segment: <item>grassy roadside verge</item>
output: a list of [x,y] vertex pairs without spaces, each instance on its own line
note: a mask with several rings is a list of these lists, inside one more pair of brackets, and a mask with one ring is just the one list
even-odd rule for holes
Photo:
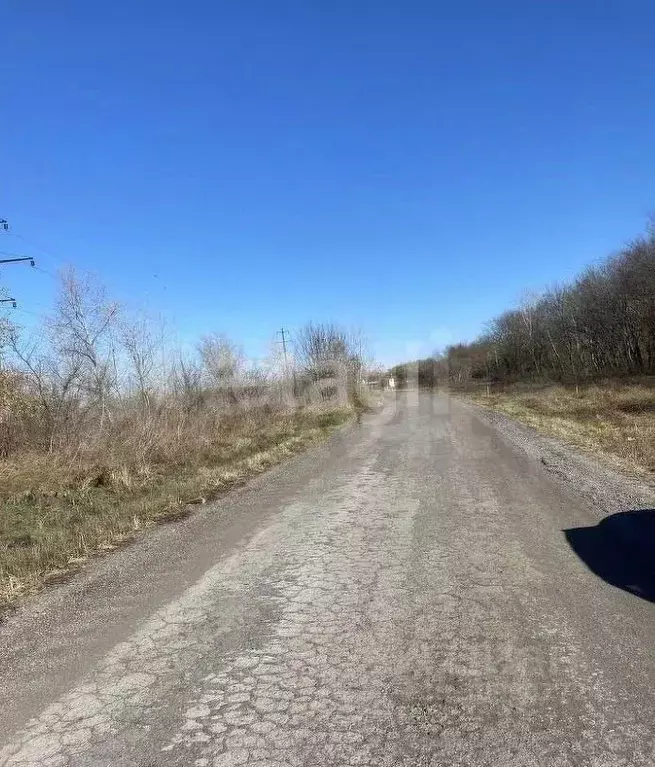
[[187,515],[193,504],[202,504],[327,436],[337,427],[351,418],[354,412],[347,408],[325,410],[307,408],[299,411],[267,413],[265,418],[244,417],[216,436],[206,450],[193,452],[183,461],[172,463],[150,463],[140,466],[116,463],[111,465],[82,464],[73,457],[49,455],[24,455],[18,460],[1,462],[0,469],[0,614],[11,606],[20,596],[35,592],[45,584],[62,580],[81,567],[93,556],[109,551],[133,539],[157,524]]
[[516,386],[501,392],[466,394],[478,405],[501,412],[545,434],[594,454],[620,471],[651,480],[655,480],[655,381],[643,381],[636,382],[607,382],[574,389],[556,385],[534,387]]

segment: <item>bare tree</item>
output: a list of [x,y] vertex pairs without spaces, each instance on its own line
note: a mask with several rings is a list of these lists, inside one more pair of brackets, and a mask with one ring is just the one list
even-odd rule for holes
[[68,366],[75,370],[80,392],[87,402],[98,407],[100,429],[109,416],[109,396],[116,379],[115,336],[114,332],[118,314],[118,304],[108,300],[104,288],[95,283],[90,276],[81,277],[72,268],[61,275],[54,315],[50,322],[52,345],[60,357],[68,362]]
[[161,365],[161,357],[164,333],[161,324],[157,326],[148,318],[142,315],[123,318],[120,327],[120,342],[125,353],[128,367],[128,379],[130,388],[136,391],[145,411],[149,411],[151,407],[153,394]]

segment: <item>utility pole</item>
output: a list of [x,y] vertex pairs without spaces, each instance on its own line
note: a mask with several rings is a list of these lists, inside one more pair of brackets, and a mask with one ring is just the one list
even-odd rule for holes
[[[283,328],[281,330],[277,331],[277,335],[280,335],[282,344],[283,352],[285,373],[288,373],[289,367],[288,363],[287,346],[286,340],[288,335],[289,337],[291,332]],[[292,367],[293,395],[295,399],[296,396],[296,380],[295,367]]]
[[[28,256],[21,256],[20,254],[10,253],[4,251],[0,251],[0,255],[11,256],[13,257],[9,258],[0,259],[1,264],[21,262],[25,262],[29,261],[32,267],[36,267],[35,259]],[[0,230],[8,232],[10,228],[7,220],[0,218]]]
[[289,335],[289,331],[283,328],[276,333],[281,336],[282,345],[283,349],[283,353],[285,365],[285,369],[288,369],[288,362],[286,342],[286,336]]

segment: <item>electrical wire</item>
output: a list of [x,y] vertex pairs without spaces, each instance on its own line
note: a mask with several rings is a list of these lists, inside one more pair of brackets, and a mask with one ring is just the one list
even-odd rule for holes
[[24,258],[32,258],[32,257],[25,254],[23,254],[12,252],[0,250],[0,255],[4,255],[13,257]]
[[47,319],[45,315],[36,313],[26,309],[24,309],[20,307],[15,307],[17,308],[12,309],[12,311],[16,311],[21,313],[30,315],[35,317],[43,321],[43,320]]
[[47,250],[36,243],[26,238],[22,235],[18,233],[13,233],[16,237],[20,239],[27,244],[33,247],[47,255],[55,259],[60,265],[64,263],[63,259],[62,259],[51,251]]
[[[49,256],[54,259],[58,266],[62,267],[64,263],[59,257],[47,249],[20,234],[6,229],[8,230],[1,230],[2,234],[15,237],[24,243]],[[31,259],[32,268],[38,271],[56,281],[58,281],[58,277],[47,269],[40,266],[35,263],[36,259],[34,257],[1,250],[1,255],[13,258],[22,258]],[[16,307],[11,310],[16,311],[38,318],[42,322],[46,320],[46,315],[36,313],[21,307]],[[38,306],[40,304],[31,304]],[[0,220],[3,220],[1,216]]]
[[35,264],[34,269],[46,275],[55,280],[58,280],[57,276],[48,270],[41,267]]

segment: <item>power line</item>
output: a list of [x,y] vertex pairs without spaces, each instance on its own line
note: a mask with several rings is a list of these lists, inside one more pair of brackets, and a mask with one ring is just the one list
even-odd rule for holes
[[[8,221],[5,219],[0,219],[0,230],[3,230],[12,236],[17,238],[33,248],[38,250],[54,259],[60,266],[65,263],[63,259],[51,251],[43,247],[37,243],[14,231],[10,231],[10,227]],[[17,255],[19,254],[6,253],[6,255]]]
[[48,270],[41,267],[35,264],[34,268],[38,271],[50,277],[55,280],[58,280],[57,276]]
[[9,263],[21,261],[30,261],[33,268],[55,279],[57,279],[56,275],[52,274],[49,270],[43,268],[37,265],[34,257],[26,256],[23,254],[0,250],[0,255],[6,256],[10,256],[11,258],[0,260],[0,263]]
[[[2,251],[0,251],[0,255],[11,256],[7,258],[0,259],[0,264],[16,263],[29,261],[32,267],[36,266],[35,260],[33,257]],[[9,231],[9,222],[5,219],[0,219],[0,230],[7,232]]]
[[35,259],[32,257],[21,254],[0,250],[0,255],[11,256],[15,258],[4,260],[0,260],[0,263],[7,263],[15,261],[30,261],[35,270],[47,275],[53,279],[57,279],[57,276],[48,270],[36,264]]
[[45,254],[50,256],[61,263],[62,259],[51,251],[46,249],[34,242],[26,238],[23,235],[16,233],[13,235],[20,239],[27,244],[39,250]]
[[[0,258],[0,264],[6,264],[30,262],[31,266],[36,270],[46,275],[55,280],[59,279],[48,270],[36,265],[36,259],[31,256],[27,256],[22,253],[17,253],[0,250],[0,255],[6,258]],[[48,321],[48,315],[43,313],[39,313],[17,306],[17,302],[15,298],[3,290],[0,294],[4,296],[0,299],[0,306],[3,304],[11,304],[14,311],[18,312],[36,319],[39,325],[42,325]],[[62,262],[59,258],[49,251],[19,234],[10,231],[10,227],[8,222],[5,218],[0,218],[0,234],[18,238],[32,247],[37,249],[50,256],[61,266]],[[3,361],[0,357],[0,367]],[[43,308],[41,304],[35,304]],[[26,324],[31,325],[36,323],[28,323]]]
[[20,307],[16,307],[15,311],[35,317],[42,321],[47,319],[46,315],[36,313],[26,309]]
[[[32,267],[56,280],[55,276],[46,270],[36,265],[36,261],[34,257],[24,255],[7,251],[0,251],[0,255],[7,257],[0,259],[0,264],[24,263],[29,262]],[[11,303],[14,309],[21,312],[35,316],[40,318],[39,314],[17,307],[17,300],[11,296],[0,299],[0,303]],[[0,231],[9,233],[9,222],[5,219],[0,217]],[[13,235],[18,237],[22,240],[29,243],[27,239],[18,234],[12,233]],[[37,245],[32,243],[33,247],[46,251]]]
[[0,254],[8,256],[17,257],[21,257],[30,258],[24,254],[0,250]]

